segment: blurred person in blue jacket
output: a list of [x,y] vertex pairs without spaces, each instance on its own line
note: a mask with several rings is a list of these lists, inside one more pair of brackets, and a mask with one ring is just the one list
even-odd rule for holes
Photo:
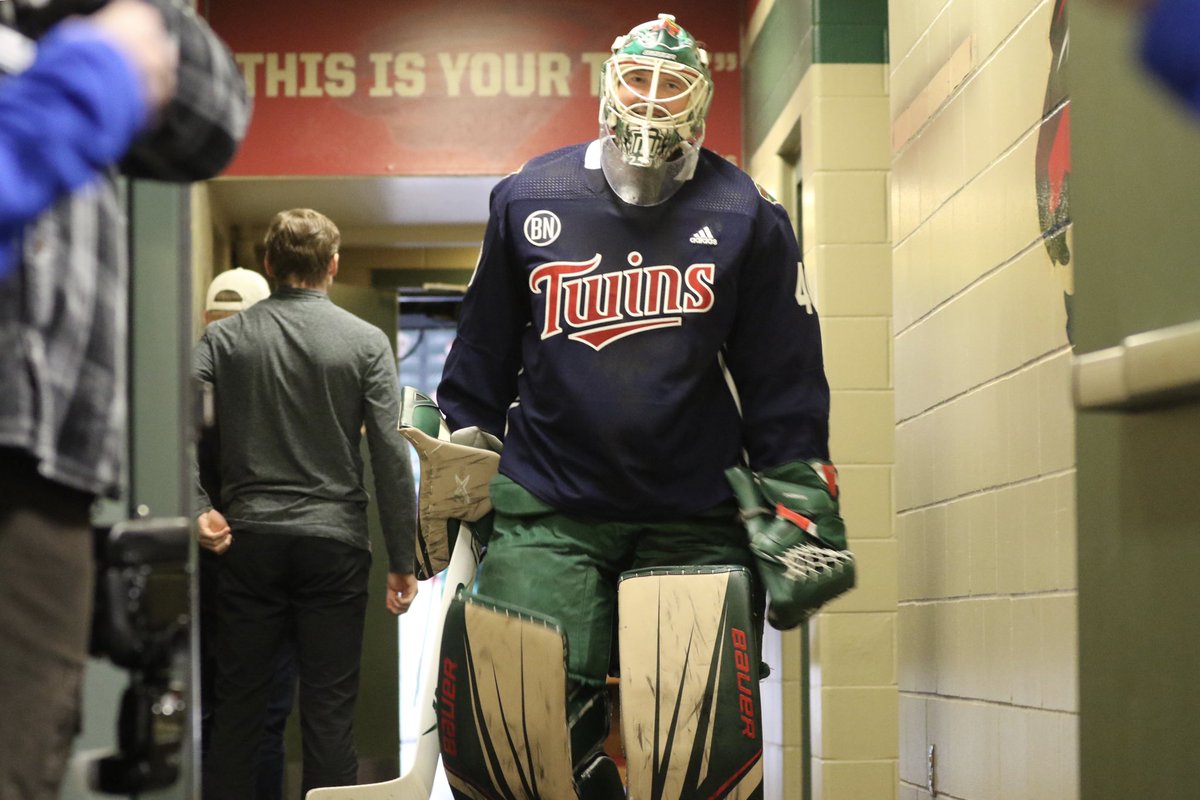
[[0,30],[0,113],[0,278],[16,265],[20,229],[59,197],[93,180],[127,151],[135,136],[146,127],[173,93],[179,52],[164,27],[161,14],[144,1],[117,0],[90,16],[68,19],[36,43],[11,27]]
[[1142,44],[1141,56],[1144,63],[1155,75],[1196,113],[1200,113],[1200,3],[1195,0],[1157,0],[1148,8]]
[[181,0],[5,0],[0,3],[0,486],[0,766],[0,800],[41,800],[56,797],[78,723],[82,672],[86,661],[94,581],[90,508],[96,497],[118,495],[125,448],[125,370],[127,310],[127,233],[118,175],[184,182],[213,177],[231,160],[248,124],[250,107],[240,69],[220,39]]
[[1200,114],[1200,0],[1114,0],[1117,4],[1122,5],[1141,15],[1142,25],[1139,56],[1144,66],[1178,99],[1187,105],[1193,113]]

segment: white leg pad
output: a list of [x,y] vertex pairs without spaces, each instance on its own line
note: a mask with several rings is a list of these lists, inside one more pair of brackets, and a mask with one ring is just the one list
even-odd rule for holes
[[444,626],[437,695],[440,741],[445,772],[456,797],[483,800],[493,797],[572,800],[577,797],[572,770],[571,738],[568,722],[565,635],[553,621],[502,608],[467,595],[454,600]]
[[750,574],[742,567],[693,567],[689,568],[642,570],[623,574],[619,586],[620,685],[623,741],[626,755],[628,797],[668,800],[695,800],[699,798],[761,798],[763,768],[758,644],[751,618]]

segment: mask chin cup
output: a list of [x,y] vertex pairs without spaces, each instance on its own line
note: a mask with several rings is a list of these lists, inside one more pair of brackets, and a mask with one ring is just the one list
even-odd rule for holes
[[606,180],[612,190],[625,202],[637,206],[652,206],[660,204],[669,199],[694,175],[700,148],[686,143],[680,143],[677,149],[682,152],[679,156],[656,166],[642,166],[630,162],[629,157],[615,141],[613,136],[604,131],[602,135],[601,167]]

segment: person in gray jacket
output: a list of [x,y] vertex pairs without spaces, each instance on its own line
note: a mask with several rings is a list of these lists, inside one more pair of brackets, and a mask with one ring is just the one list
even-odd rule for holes
[[197,483],[200,546],[222,555],[217,612],[218,705],[205,776],[205,798],[253,798],[256,766],[276,656],[289,634],[294,637],[300,685],[299,702],[304,753],[303,790],[356,783],[357,770],[353,731],[370,560],[366,490],[359,442],[365,425],[389,566],[386,606],[393,615],[406,612],[418,591],[414,572],[415,490],[406,442],[397,431],[398,391],[394,354],[384,332],[331,303],[326,292],[338,270],[340,234],[331,220],[311,209],[293,209],[276,214],[267,231],[265,267],[278,286],[271,296],[239,314],[208,326],[194,353],[194,375],[213,385],[220,430],[218,459],[222,512],[215,510]]

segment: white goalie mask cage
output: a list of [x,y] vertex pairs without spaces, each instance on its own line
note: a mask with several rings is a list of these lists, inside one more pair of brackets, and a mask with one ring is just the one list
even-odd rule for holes
[[712,101],[713,85],[709,72],[707,52],[668,15],[660,15],[659,21],[640,25],[627,35],[618,37],[612,47],[613,54],[603,65],[601,76],[600,122],[602,135],[611,136],[626,162],[635,167],[657,168],[682,151],[684,155],[699,148],[703,142],[706,116]]

